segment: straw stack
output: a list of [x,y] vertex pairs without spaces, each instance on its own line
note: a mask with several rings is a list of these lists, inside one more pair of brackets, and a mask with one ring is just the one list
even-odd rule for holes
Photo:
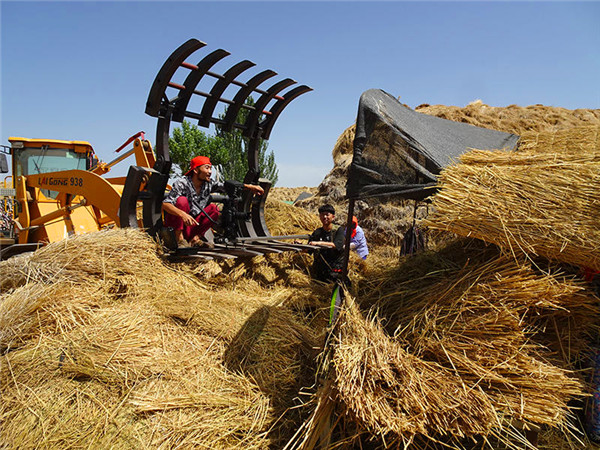
[[317,342],[315,331],[301,320],[302,297],[311,302],[310,284],[292,290],[280,282],[279,289],[267,289],[252,279],[231,281],[227,274],[221,272],[222,285],[192,277],[191,271],[165,265],[157,255],[155,244],[144,234],[134,230],[115,230],[79,236],[46,247],[34,253],[0,262],[2,293],[0,297],[0,445],[13,448],[66,447],[106,448],[110,447],[149,448],[198,447],[260,449],[277,445],[301,419],[300,410],[286,411],[295,404],[299,387],[312,384],[313,350]]
[[434,198],[435,213],[425,224],[432,228],[444,230],[494,243],[516,255],[522,253],[533,257],[538,256],[600,271],[600,230],[597,225],[599,216],[600,180],[600,126],[577,128],[555,133],[536,133],[523,136],[520,150],[516,152],[474,150],[462,156],[459,163],[447,168],[440,177],[441,190]]
[[584,357],[589,336],[596,331],[599,312],[595,297],[574,280],[557,273],[537,273],[525,263],[501,256],[491,248],[459,242],[435,254],[420,255],[397,267],[378,268],[358,290],[359,302],[350,298],[339,321],[337,339],[332,353],[331,370],[314,402],[319,405],[303,437],[293,442],[296,448],[312,448],[325,434],[326,424],[340,423],[331,433],[334,441],[345,439],[357,444],[372,439],[388,446],[405,446],[413,442],[442,442],[460,447],[484,440],[522,448],[526,446],[523,432],[515,428],[549,426],[568,434],[574,424],[568,401],[585,396],[585,383],[575,369],[577,360]]
[[318,215],[307,211],[304,209],[275,200],[268,200],[265,206],[265,219],[270,231],[273,236],[304,234],[311,234],[313,231],[321,226]]
[[579,109],[571,110],[560,107],[547,106],[539,104],[526,106],[511,105],[504,107],[496,107],[485,104],[480,100],[476,100],[463,107],[425,104],[416,107],[415,111],[458,122],[466,123],[476,126],[522,135],[528,132],[554,132],[558,130],[566,130],[583,126],[598,126],[600,122],[600,109]]

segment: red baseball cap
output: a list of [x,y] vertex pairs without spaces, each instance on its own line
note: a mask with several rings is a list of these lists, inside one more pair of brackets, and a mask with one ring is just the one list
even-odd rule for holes
[[185,173],[186,177],[188,175],[196,168],[206,164],[212,165],[210,160],[209,157],[203,156],[196,156],[191,160],[190,165],[190,169]]

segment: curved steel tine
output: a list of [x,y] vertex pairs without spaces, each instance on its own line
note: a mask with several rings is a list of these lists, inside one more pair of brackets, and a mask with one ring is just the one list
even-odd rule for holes
[[259,179],[259,185],[264,189],[264,193],[259,197],[253,197],[251,207],[251,220],[255,231],[258,236],[271,236],[271,234],[266,223],[265,215],[264,214],[266,199],[268,196],[272,184],[271,181],[263,178],[264,179]]
[[261,72],[246,82],[246,86],[242,87],[235,96],[233,100],[233,104],[228,107],[224,120],[226,122],[223,126],[223,130],[228,132],[232,130],[237,118],[238,113],[244,104],[249,95],[262,83],[266,80],[278,74],[271,70],[266,70]]
[[145,113],[151,116],[157,117],[161,107],[163,97],[169,82],[175,72],[185,60],[190,55],[197,50],[207,45],[207,44],[196,39],[190,39],[175,50],[165,62],[159,71],[153,83],[147,100]]
[[269,88],[256,102],[254,106],[255,110],[250,112],[246,120],[245,128],[242,134],[246,137],[251,138],[253,137],[261,115],[269,102],[282,90],[296,83],[296,81],[290,78],[287,78],[278,82]]
[[244,71],[256,65],[252,61],[244,60],[233,66],[224,73],[222,78],[216,82],[210,92],[210,96],[205,101],[201,113],[201,117],[198,121],[198,126],[209,127],[214,110],[224,91],[235,78]]
[[261,138],[266,140],[269,139],[270,133],[276,120],[286,106],[297,97],[305,93],[314,90],[306,85],[302,85],[291,90],[284,94],[283,99],[277,101],[271,109],[271,115],[267,116],[259,125],[262,129],[262,133]]
[[[239,237],[256,237],[257,235],[250,217],[247,219],[238,219],[237,223],[239,231]],[[242,195],[242,201],[241,210],[245,212],[250,212],[251,203],[252,201],[253,193],[245,189]]]
[[186,78],[183,84],[185,89],[181,91],[178,98],[175,102],[174,108],[172,116],[172,120],[176,122],[182,122],[190,100],[197,86],[200,82],[205,74],[218,62],[230,54],[231,53],[223,49],[219,49],[212,52],[201,60],[197,65],[197,68],[191,71]]

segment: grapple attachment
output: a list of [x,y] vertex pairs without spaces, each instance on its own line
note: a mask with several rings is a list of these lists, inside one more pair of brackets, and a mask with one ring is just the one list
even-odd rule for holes
[[[150,91],[146,105],[146,114],[157,118],[156,163],[151,171],[138,167],[131,167],[127,182],[128,193],[123,195],[121,206],[121,222],[129,226],[136,226],[135,205],[137,201],[143,201],[143,225],[152,235],[163,234],[161,207],[171,168],[169,145],[170,124],[188,119],[196,120],[199,127],[207,127],[214,123],[225,131],[239,130],[248,143],[247,150],[248,170],[243,181],[247,184],[260,184],[264,190],[264,195],[258,197],[245,190],[240,200],[235,202],[225,202],[224,207],[235,203],[235,211],[224,211],[224,216],[236,218],[235,237],[229,227],[227,239],[216,239],[221,242],[210,253],[218,253],[225,257],[226,249],[237,248],[232,257],[238,256],[245,251],[249,255],[304,248],[305,246],[277,242],[294,236],[271,236],[264,218],[264,205],[272,182],[260,177],[259,162],[260,141],[269,139],[273,126],[286,106],[299,96],[313,89],[304,85],[294,87],[297,81],[287,78],[271,83],[264,84],[278,74],[273,70],[263,70],[243,81],[237,79],[256,64],[248,60],[235,63],[222,73],[213,72],[213,67],[231,54],[221,48],[211,52],[192,63],[187,61],[195,52],[204,48],[206,44],[195,39],[190,39],[173,52],[165,62],[156,77]],[[249,110],[244,123],[237,122],[241,108]],[[248,96],[259,94],[253,106],[247,104]],[[227,106],[226,113],[220,112],[223,105]],[[199,250],[197,254],[205,253],[209,257],[208,251]],[[208,86],[204,91],[199,89],[199,85]]]

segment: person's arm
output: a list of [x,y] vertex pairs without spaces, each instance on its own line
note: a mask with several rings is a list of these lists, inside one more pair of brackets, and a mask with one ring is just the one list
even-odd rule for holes
[[336,231],[334,237],[333,242],[320,241],[308,242],[312,245],[315,245],[320,247],[336,249],[341,251],[344,247],[345,235],[343,228],[339,227]]
[[[308,240],[308,244],[315,246],[322,247],[328,247],[333,243],[316,240],[320,238],[318,233],[320,229],[317,229],[310,235]],[[328,245],[323,245],[326,244]]]
[[345,241],[345,228],[343,227],[339,227],[336,231],[332,244],[334,245],[332,247],[336,248],[338,251],[342,251],[344,247]]
[[249,190],[258,195],[262,195],[264,194],[264,190],[261,186],[257,185],[249,184],[245,184],[243,185],[244,189],[245,189]]
[[174,216],[180,217],[186,226],[198,225],[197,221],[192,216],[175,206],[177,199],[182,196],[186,197],[185,183],[180,179],[179,179],[174,182],[172,187],[165,197],[162,204],[162,210]]
[[335,243],[331,242],[319,241],[312,241],[314,242],[309,242],[310,244],[311,245],[328,248],[334,248],[336,247]]

